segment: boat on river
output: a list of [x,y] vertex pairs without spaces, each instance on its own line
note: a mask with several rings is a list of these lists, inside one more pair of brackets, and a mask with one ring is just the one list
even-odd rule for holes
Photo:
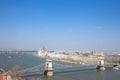
[[116,70],[120,70],[120,65],[113,65],[113,69]]

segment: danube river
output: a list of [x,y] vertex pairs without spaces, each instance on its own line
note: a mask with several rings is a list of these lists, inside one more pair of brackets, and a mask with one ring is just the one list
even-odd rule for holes
[[[116,71],[117,70],[107,70],[103,72],[102,72],[95,70],[81,70],[79,71],[73,71],[61,72],[55,73],[53,77],[45,77],[42,75],[38,76],[40,75],[34,76],[40,78],[37,80],[120,80],[120,70]],[[3,53],[5,54],[0,54],[0,67],[2,68],[13,69],[11,68],[15,65],[19,65],[21,68],[22,69],[30,68],[31,67],[41,64],[41,62],[44,62],[45,60],[38,57],[32,54],[7,54]]]

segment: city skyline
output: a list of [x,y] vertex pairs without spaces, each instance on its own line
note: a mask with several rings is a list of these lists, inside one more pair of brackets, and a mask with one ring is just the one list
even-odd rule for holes
[[38,49],[43,47],[43,46],[49,50],[101,50],[109,50],[120,51],[120,1],[118,0],[34,0],[36,1],[30,0],[1,0],[0,3],[0,17],[1,15],[0,22],[0,48],[13,49],[34,50],[38,50]]

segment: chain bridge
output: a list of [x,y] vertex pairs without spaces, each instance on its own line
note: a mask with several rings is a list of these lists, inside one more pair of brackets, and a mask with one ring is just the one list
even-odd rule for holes
[[36,76],[40,76],[45,75],[45,71],[48,70],[52,71],[52,76],[54,72],[54,74],[65,73],[79,71],[91,70],[95,70],[97,65],[97,62],[92,63],[88,64],[78,64],[68,63],[52,60],[50,61],[52,62],[50,62],[46,60],[46,61],[40,63],[40,65],[37,65],[33,67],[22,70],[22,75],[23,73],[22,77],[27,77]]

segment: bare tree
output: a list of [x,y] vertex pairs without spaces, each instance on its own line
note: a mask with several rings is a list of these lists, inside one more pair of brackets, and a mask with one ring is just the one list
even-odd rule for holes
[[10,74],[13,80],[19,80],[21,75],[20,67],[17,65],[13,66],[13,67],[10,73]]

